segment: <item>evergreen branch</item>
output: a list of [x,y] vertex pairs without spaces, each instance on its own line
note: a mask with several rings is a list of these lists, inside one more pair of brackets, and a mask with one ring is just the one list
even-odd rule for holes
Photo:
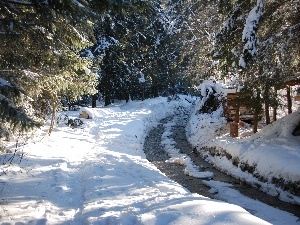
[[1,94],[0,95],[0,117],[2,121],[5,121],[10,123],[13,125],[13,129],[17,128],[17,127],[21,129],[22,130],[26,130],[29,128],[37,127],[41,125],[40,124],[31,118],[24,112],[20,109],[15,106],[12,101]]
[[34,4],[31,2],[27,2],[15,0],[3,0],[1,1],[0,2],[2,4],[6,4],[4,3],[13,4],[22,5],[29,6]]

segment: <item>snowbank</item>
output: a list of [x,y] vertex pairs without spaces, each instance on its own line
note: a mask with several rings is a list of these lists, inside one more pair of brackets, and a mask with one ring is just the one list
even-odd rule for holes
[[[300,136],[292,136],[292,132],[300,120],[300,116],[299,111],[282,118],[265,127],[257,133],[246,139],[231,138],[227,130],[226,120],[221,117],[221,109],[216,111],[211,114],[197,114],[196,111],[201,103],[197,103],[192,112],[187,131],[187,135],[190,142],[195,147],[212,163],[236,177],[255,186],[261,186],[262,190],[285,201],[296,204],[300,204],[300,183],[300,172],[299,168],[300,162]],[[240,133],[242,133],[244,128],[240,128]]]

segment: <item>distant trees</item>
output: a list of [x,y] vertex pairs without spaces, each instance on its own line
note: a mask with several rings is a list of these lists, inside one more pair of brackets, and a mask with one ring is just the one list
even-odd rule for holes
[[99,79],[98,90],[104,99],[105,105],[109,105],[113,99],[124,99],[128,100],[130,95],[130,97],[142,99],[146,97],[156,97],[167,92],[174,93],[174,89],[177,82],[176,79],[172,79],[173,74],[170,73],[170,69],[174,56],[170,52],[169,46],[171,41],[169,32],[170,22],[159,1],[143,1],[130,4],[116,10],[111,10],[101,15],[99,21],[96,23],[94,31],[96,41],[95,45],[86,49],[81,54],[92,59],[94,63],[94,69],[98,71]]
[[125,5],[117,10],[111,10],[101,15],[98,23],[96,23],[94,31],[96,43],[82,52],[83,56],[90,57],[93,61],[94,70],[98,71],[99,79],[98,89],[100,94],[104,99],[105,105],[109,105],[113,99],[129,99],[129,97],[142,99],[146,97],[156,97],[160,95],[173,95],[177,93],[188,93],[189,88],[199,75],[208,74],[207,67],[212,69],[213,61],[210,55],[212,44],[213,34],[211,36],[212,28],[220,18],[217,15],[217,3],[211,5],[206,1],[187,2],[172,0],[163,5],[160,1],[154,0],[152,1],[136,1],[129,5]]
[[171,14],[177,30],[175,37],[178,55],[177,60],[178,67],[182,69],[181,73],[183,73],[191,83],[189,85],[198,84],[203,79],[215,75],[216,71],[214,69],[214,60],[211,56],[211,54],[215,40],[215,33],[221,23],[221,17],[218,10],[219,6],[219,1],[207,1],[203,0],[193,1],[171,0],[169,3],[169,13]]
[[98,89],[103,96],[107,105],[115,98],[129,99],[129,95],[135,98],[141,98],[141,89],[144,97],[174,94],[180,92],[188,93],[188,88],[206,78],[213,76],[223,79],[231,75],[238,77],[238,83],[244,86],[242,93],[244,99],[249,99],[249,106],[257,117],[262,111],[264,106],[266,122],[270,122],[269,108],[278,106],[276,88],[290,76],[299,71],[299,1],[293,0],[282,1],[260,0],[205,1],[201,0],[194,1],[168,0],[163,4],[159,1],[135,2],[104,13],[95,27],[95,34],[96,44],[89,49],[92,54],[99,76],[99,84]]

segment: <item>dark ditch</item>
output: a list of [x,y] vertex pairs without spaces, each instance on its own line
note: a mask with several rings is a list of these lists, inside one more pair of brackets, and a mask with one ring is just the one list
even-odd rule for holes
[[[205,169],[205,171],[210,171],[214,173],[213,180],[232,184],[234,189],[236,189],[244,195],[284,211],[289,212],[300,218],[300,206],[287,203],[281,201],[276,197],[271,196],[248,184],[230,176],[218,170],[207,162],[202,159],[198,154],[192,151],[192,147],[187,140],[185,134],[185,126],[187,118],[181,118],[179,123],[172,127],[172,135],[169,137],[174,139],[176,143],[176,148],[180,150],[181,153],[188,154],[195,165]],[[190,192],[199,194],[207,197],[214,198],[214,194],[208,192],[211,188],[202,183],[202,179],[185,175],[183,171],[184,166],[164,162],[170,158],[161,145],[161,137],[165,130],[164,125],[171,121],[174,117],[168,117],[162,120],[161,120],[159,125],[151,130],[146,137],[144,145],[144,150],[147,159],[151,162],[162,172],[167,176],[176,182],[187,188]]]

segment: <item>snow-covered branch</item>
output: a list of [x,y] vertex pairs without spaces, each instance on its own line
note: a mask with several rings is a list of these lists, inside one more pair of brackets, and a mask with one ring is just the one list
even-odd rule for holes
[[259,24],[260,17],[262,16],[263,12],[263,4],[262,0],[257,0],[257,4],[256,5],[250,12],[247,17],[242,36],[242,39],[245,44],[243,49],[243,53],[239,61],[239,66],[243,67],[244,69],[246,66],[246,61],[248,55],[253,56],[257,54],[257,48],[256,50],[257,40],[257,36],[256,32],[258,28]]

